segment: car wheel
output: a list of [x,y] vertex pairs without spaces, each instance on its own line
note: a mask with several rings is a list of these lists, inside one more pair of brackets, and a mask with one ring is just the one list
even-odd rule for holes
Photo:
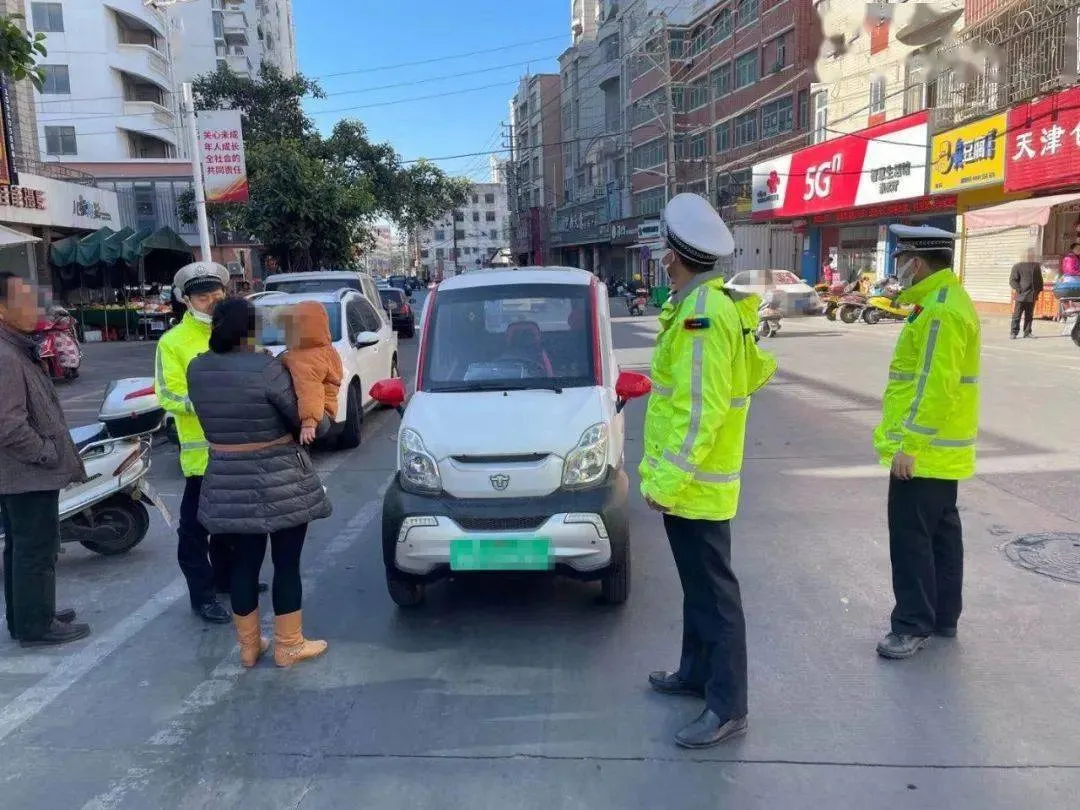
[[360,399],[360,389],[359,384],[354,382],[349,388],[346,407],[346,416],[343,428],[338,440],[339,449],[349,450],[358,447],[361,442],[361,430],[363,415]]
[[610,567],[601,580],[601,595],[606,603],[617,605],[627,602],[630,590],[631,566],[631,555],[628,547],[621,562]]
[[425,587],[423,583],[405,581],[394,576],[392,572],[388,570],[386,575],[388,592],[392,600],[400,608],[414,608],[419,606],[423,603],[425,596]]

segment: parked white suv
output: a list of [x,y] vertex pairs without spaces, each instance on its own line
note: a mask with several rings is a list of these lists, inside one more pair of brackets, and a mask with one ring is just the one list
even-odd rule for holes
[[359,290],[377,309],[382,307],[375,280],[367,273],[356,271],[331,271],[327,270],[291,273],[278,273],[268,276],[264,281],[264,290],[293,294],[331,292],[344,288]]
[[[399,437],[398,475],[384,498],[382,518],[383,555],[390,597],[400,606],[414,606],[423,600],[425,584],[459,571],[549,570],[581,579],[599,580],[606,600],[619,604],[628,598],[630,582],[629,480],[624,463],[624,404],[650,390],[647,376],[619,371],[613,347],[607,292],[594,276],[578,269],[530,268],[508,270],[485,270],[450,278],[429,294],[422,319],[415,393],[404,410]],[[401,408],[406,397],[403,380],[379,381],[372,393],[384,405]]]
[[344,375],[338,401],[338,413],[330,436],[343,450],[359,446],[364,413],[379,404],[369,394],[372,382],[398,376],[398,347],[397,336],[381,309],[373,306],[360,292],[349,288],[328,292],[292,294],[263,292],[250,297],[256,308],[259,327],[258,344],[268,349],[276,356],[285,350],[284,320],[280,316],[290,307],[302,301],[315,301],[327,308],[334,347],[342,359]]

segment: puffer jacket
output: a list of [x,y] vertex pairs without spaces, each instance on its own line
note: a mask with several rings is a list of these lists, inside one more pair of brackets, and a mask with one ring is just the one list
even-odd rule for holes
[[303,301],[293,306],[288,321],[288,349],[281,359],[291,375],[297,395],[302,427],[316,427],[326,414],[332,419],[336,417],[338,409],[338,395],[344,374],[341,358],[333,346],[328,314],[324,306],[315,301]]
[[[290,376],[281,362],[267,354],[241,351],[226,354],[206,353],[192,360],[187,371],[188,395],[210,446],[209,461],[201,489],[198,520],[213,534],[265,534],[330,516],[332,508],[306,450],[290,438],[301,427],[296,396]],[[288,442],[254,450],[220,450],[216,446],[270,443],[289,436]]]

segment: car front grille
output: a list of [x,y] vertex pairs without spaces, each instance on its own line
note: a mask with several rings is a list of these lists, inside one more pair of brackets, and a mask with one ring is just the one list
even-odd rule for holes
[[488,518],[453,518],[461,529],[468,531],[529,531],[537,529],[548,519],[544,516],[535,517],[530,516],[526,517]]

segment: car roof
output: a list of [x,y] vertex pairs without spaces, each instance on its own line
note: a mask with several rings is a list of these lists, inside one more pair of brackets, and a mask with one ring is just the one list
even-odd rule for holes
[[276,273],[269,276],[264,280],[265,282],[286,281],[300,281],[308,279],[326,279],[347,278],[354,279],[358,277],[365,278],[371,278],[368,274],[361,271],[339,270],[323,270],[321,271],[316,271],[285,273]]
[[531,266],[516,268],[499,268],[481,269],[446,279],[438,285],[440,291],[501,285],[548,284],[589,285],[597,278],[589,271],[565,267],[541,267]]
[[341,300],[346,294],[363,296],[358,290],[347,288],[342,288],[337,290],[299,293],[291,293],[268,291],[257,293],[249,299],[257,306],[262,305],[284,305],[298,303],[302,301],[315,301],[321,303],[335,303]]

